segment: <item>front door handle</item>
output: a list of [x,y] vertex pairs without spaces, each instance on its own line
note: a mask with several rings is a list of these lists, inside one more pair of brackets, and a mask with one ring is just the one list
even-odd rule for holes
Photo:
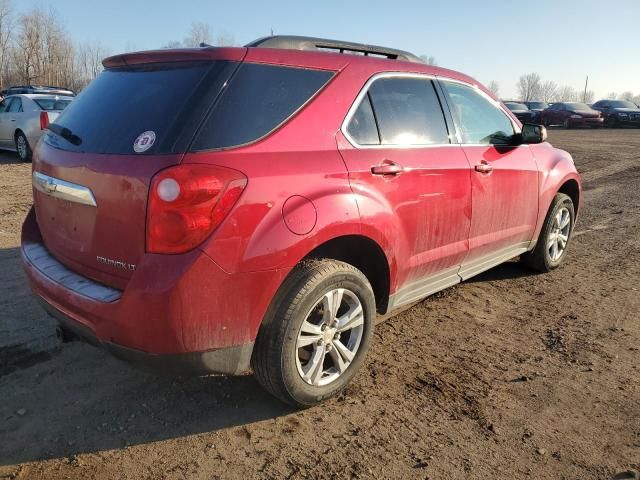
[[490,173],[493,169],[493,167],[489,164],[488,163],[483,161],[481,164],[475,165],[475,169],[477,172],[484,173]]
[[377,175],[396,175],[404,171],[404,168],[401,166],[392,162],[387,163],[383,163],[379,165],[373,166],[371,169],[372,174]]

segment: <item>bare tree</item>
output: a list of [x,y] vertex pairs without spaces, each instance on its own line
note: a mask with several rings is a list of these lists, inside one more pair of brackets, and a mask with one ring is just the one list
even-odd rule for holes
[[0,90],[4,88],[4,82],[8,73],[9,47],[12,36],[13,25],[14,21],[13,16],[12,4],[10,0],[0,0]]
[[194,21],[191,26],[190,35],[184,39],[183,44],[186,47],[198,47],[201,43],[212,44],[212,39],[209,26],[206,23]]
[[541,83],[541,79],[539,74],[535,73],[530,73],[520,77],[517,85],[520,98],[520,100],[525,101],[537,100],[540,94]]
[[182,43],[179,41],[170,41],[162,48],[173,49],[180,48],[182,47]]
[[586,93],[584,90],[582,93],[582,102],[585,103],[589,104],[594,102],[595,98],[595,92],[591,90],[587,90]]
[[621,94],[620,94],[619,98],[622,100],[628,101],[632,101],[634,97],[634,96],[633,92],[629,91],[626,91]]
[[636,94],[632,100],[633,104],[634,103],[640,107],[640,94],[637,95]]
[[575,102],[579,101],[580,95],[576,89],[570,86],[562,86],[557,89],[554,101],[561,102]]
[[540,87],[539,100],[545,102],[551,102],[554,100],[558,86],[554,81],[549,80],[542,83]]
[[419,55],[419,57],[422,61],[428,65],[431,65],[436,66],[437,64],[436,58],[434,56],[430,56],[422,54],[423,55]]
[[218,46],[235,46],[236,44],[235,39],[233,35],[225,32],[222,33],[216,36],[215,45]]
[[488,85],[487,88],[493,93],[495,97],[499,97],[499,83],[495,80],[491,80]]
[[609,93],[608,93],[606,98],[609,99],[617,99],[617,93],[615,92],[611,92]]

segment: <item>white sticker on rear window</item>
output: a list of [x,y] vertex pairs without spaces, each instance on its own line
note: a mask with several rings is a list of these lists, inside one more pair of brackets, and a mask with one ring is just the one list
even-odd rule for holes
[[146,151],[153,146],[156,139],[156,135],[154,131],[145,131],[139,135],[136,139],[133,144],[133,148],[136,153],[142,153]]

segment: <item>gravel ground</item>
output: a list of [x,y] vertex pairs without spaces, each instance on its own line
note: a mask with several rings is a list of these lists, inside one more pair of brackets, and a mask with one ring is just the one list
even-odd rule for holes
[[550,274],[536,275],[511,262],[434,296],[378,326],[366,364],[344,395],[321,406],[302,411],[290,410],[263,392],[252,377],[180,379],[153,376],[136,370],[85,344],[57,344],[53,323],[30,297],[19,262],[19,226],[31,203],[30,165],[17,163],[12,155],[0,153],[0,479],[51,479],[380,478],[479,479],[517,478],[548,479],[611,479],[616,473],[640,469],[640,293],[640,130],[552,130],[550,141],[573,154],[584,181],[584,205],[565,265]]

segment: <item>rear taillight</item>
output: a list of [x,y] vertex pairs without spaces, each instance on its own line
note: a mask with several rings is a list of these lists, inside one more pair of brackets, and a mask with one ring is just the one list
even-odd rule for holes
[[47,129],[49,125],[49,117],[47,112],[45,111],[41,111],[40,114],[40,129],[43,130]]
[[203,242],[222,222],[236,203],[247,183],[247,178],[238,171],[222,167],[197,164],[183,164],[162,171],[155,175],[151,182],[149,194],[146,230],[146,251],[153,253],[181,253],[191,250]]

